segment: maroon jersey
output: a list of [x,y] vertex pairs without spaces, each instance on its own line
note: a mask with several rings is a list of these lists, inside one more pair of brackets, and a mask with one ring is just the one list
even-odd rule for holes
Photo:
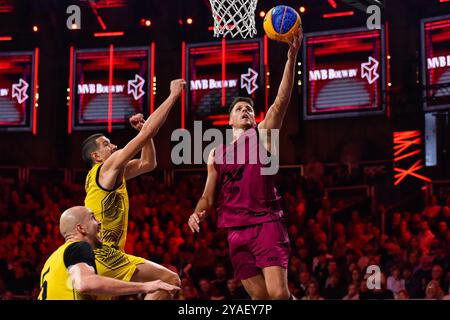
[[259,152],[267,152],[259,140],[259,133],[257,128],[251,128],[244,132],[235,143],[227,145],[220,145],[216,148],[214,166],[218,174],[217,185],[217,205],[218,221],[219,227],[233,227],[253,225],[273,220],[279,219],[282,214],[281,203],[281,198],[278,194],[275,185],[275,175],[263,175],[260,170],[265,167],[263,166]]

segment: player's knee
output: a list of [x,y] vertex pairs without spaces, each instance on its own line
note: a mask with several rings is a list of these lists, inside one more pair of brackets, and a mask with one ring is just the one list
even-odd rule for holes
[[160,280],[162,280],[172,285],[180,287],[181,285],[181,280],[178,274],[175,273],[171,271],[169,271],[164,277],[164,278]]
[[288,300],[290,297],[290,292],[287,290],[281,288],[277,288],[277,289],[270,290],[269,293],[270,299],[275,300]]
[[264,291],[262,292],[255,292],[249,293],[250,295],[252,300],[269,300],[270,298],[266,291],[265,293]]

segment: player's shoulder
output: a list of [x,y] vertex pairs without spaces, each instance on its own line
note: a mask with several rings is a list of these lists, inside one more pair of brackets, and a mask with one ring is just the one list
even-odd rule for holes
[[88,242],[84,241],[75,241],[77,242],[73,242],[67,245],[64,251],[65,251],[65,255],[70,254],[77,251],[89,252],[93,251],[93,250],[91,246]]

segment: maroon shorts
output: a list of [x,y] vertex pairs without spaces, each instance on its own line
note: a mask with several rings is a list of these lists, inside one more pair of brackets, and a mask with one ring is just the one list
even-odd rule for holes
[[261,269],[271,266],[279,266],[287,269],[289,259],[290,249],[289,239],[286,227],[283,220],[274,220],[251,226],[232,228],[228,228],[228,240],[230,257],[234,270],[234,278],[240,280],[244,280],[255,276],[261,273]]

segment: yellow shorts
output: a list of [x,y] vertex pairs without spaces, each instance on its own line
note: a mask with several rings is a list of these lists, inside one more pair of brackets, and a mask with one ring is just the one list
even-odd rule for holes
[[[137,265],[145,263],[145,259],[124,253],[124,252],[114,248],[104,245],[103,244],[102,248],[94,250],[97,270],[97,274],[101,276],[109,277],[125,281],[130,281],[136,269]],[[97,296],[97,300],[109,300],[113,297],[107,296]]]
[[136,269],[137,265],[145,263],[145,259],[124,253],[124,252],[105,245],[103,247],[94,251],[95,253],[96,266],[98,275],[114,278],[119,280],[130,281]]

